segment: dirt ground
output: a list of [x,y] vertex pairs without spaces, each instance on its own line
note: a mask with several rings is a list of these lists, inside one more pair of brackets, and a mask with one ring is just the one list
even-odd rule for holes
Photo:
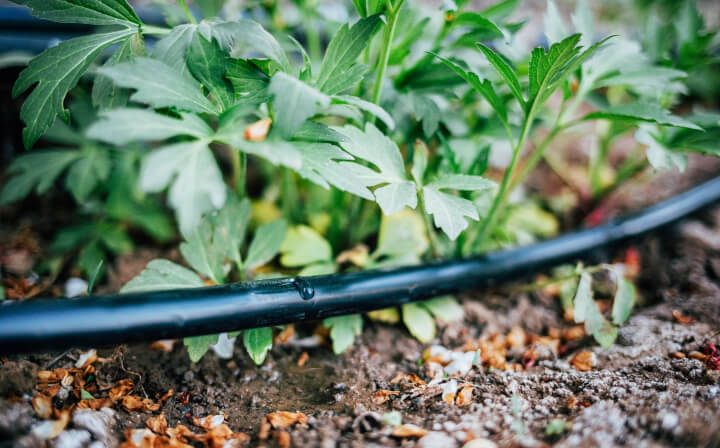
[[[193,418],[222,414],[231,430],[248,434],[252,446],[390,446],[452,447],[533,446],[720,446],[720,371],[708,369],[697,353],[709,341],[719,343],[714,333],[720,325],[720,207],[634,245],[641,255],[638,285],[643,304],[620,331],[618,342],[605,351],[586,338],[563,341],[556,354],[542,355],[535,365],[515,371],[489,368],[486,363],[459,377],[434,379],[422,357],[426,346],[413,339],[401,326],[370,322],[353,348],[338,357],[313,334],[313,326],[296,326],[294,335],[273,349],[264,365],[256,368],[238,343],[232,360],[221,360],[211,352],[197,364],[190,364],[182,344],[176,343],[172,351],[150,350],[147,344],[98,350],[101,359],[93,364],[99,386],[131,378],[135,395],[154,399],[174,390],[155,412],[131,411],[115,405],[113,411],[78,411],[59,436],[47,444],[58,447],[114,446],[123,440],[123,430],[145,427],[147,419],[163,413],[169,427],[191,424]],[[520,328],[527,338],[573,327],[563,319],[559,303],[544,292],[513,294],[491,291],[463,295],[464,321],[445,326],[439,331],[436,343],[453,350],[471,346],[482,338]],[[42,447],[42,424],[30,402],[37,392],[37,371],[73,367],[83,351],[76,351],[0,359],[0,446]],[[282,430],[267,428],[266,415],[280,411],[302,412],[307,418]],[[459,399],[443,400],[448,382],[472,386],[461,406]],[[591,351],[596,362],[589,371],[581,371],[570,361],[580,351]],[[397,411],[410,434],[402,434],[385,422]],[[546,435],[546,428],[553,419],[565,421],[560,434]],[[508,363],[525,363],[520,354],[509,350]],[[55,408],[68,405],[54,399]]]

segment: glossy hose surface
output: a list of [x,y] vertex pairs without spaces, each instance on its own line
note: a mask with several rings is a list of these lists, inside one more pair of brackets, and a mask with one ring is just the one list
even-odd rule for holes
[[586,258],[596,249],[618,243],[671,223],[720,199],[720,178],[716,178],[687,192],[642,211],[593,228],[567,234],[545,242],[468,259],[445,261],[403,268],[311,277],[240,283],[222,286],[169,291],[68,299],[62,298],[13,302],[6,301],[0,308],[0,353],[5,354],[58,349],[80,346],[85,347],[190,336],[282,324],[375,310],[457,291],[483,287],[500,282],[525,277],[541,268]]

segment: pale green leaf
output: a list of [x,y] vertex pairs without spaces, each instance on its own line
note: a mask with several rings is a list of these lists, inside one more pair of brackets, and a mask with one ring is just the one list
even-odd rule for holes
[[602,314],[593,298],[591,283],[592,279],[590,273],[584,272],[580,275],[580,278],[574,300],[574,319],[576,323],[584,323],[586,332],[594,337],[596,341],[606,348],[610,346],[615,340],[617,336],[617,328],[607,321]]
[[362,334],[363,322],[362,315],[356,314],[354,315],[340,316],[323,319],[323,325],[330,330],[330,336],[332,341],[333,351],[337,356],[353,345],[356,336]]
[[169,203],[174,208],[181,231],[188,235],[200,221],[203,214],[223,206],[226,198],[226,187],[213,155],[206,142],[199,140],[170,145],[158,149],[145,156],[142,162],[140,174],[140,188],[146,192],[159,192],[170,185],[169,196]]
[[362,18],[351,27],[345,24],[335,33],[326,50],[316,82],[317,88],[329,95],[333,95],[348,89],[361,80],[366,69],[358,69],[357,59],[370,41],[380,22],[379,16],[375,15],[366,18]]
[[256,365],[261,365],[266,358],[267,354],[272,347],[273,341],[273,335],[271,327],[262,327],[243,331],[243,343],[248,354]]
[[435,321],[428,311],[419,304],[411,303],[402,305],[402,314],[403,322],[406,326],[411,334],[422,343],[429,343],[435,338],[436,330]]
[[231,83],[236,94],[242,96],[242,101],[248,103],[261,103],[269,101],[271,97],[267,90],[270,79],[261,69],[250,60],[237,59],[233,59],[229,62],[226,76]]
[[265,264],[273,259],[280,250],[286,238],[287,223],[283,220],[276,220],[263,225],[258,228],[249,247],[244,267],[246,269],[252,270]]
[[206,276],[216,284],[222,284],[225,279],[225,275],[223,267],[223,254],[220,249],[211,244],[213,233],[212,225],[209,220],[205,219],[185,238],[185,242],[180,244],[180,251],[189,265],[198,272]]
[[295,144],[276,138],[270,137],[263,141],[257,142],[246,140],[244,136],[245,125],[241,125],[233,122],[229,122],[222,127],[212,139],[223,142],[228,144],[235,149],[263,158],[274,164],[279,164],[293,169],[298,170],[303,166],[303,159]]
[[424,206],[427,212],[433,216],[434,220],[434,224],[445,232],[451,240],[455,240],[459,235],[463,231],[467,228],[469,224],[466,217],[474,220],[479,220],[478,214],[472,202],[463,198],[442,192],[430,187],[423,187]]
[[63,105],[67,92],[74,87],[90,65],[103,50],[111,45],[121,42],[136,33],[136,29],[127,28],[117,31],[80,37],[62,42],[46,50],[32,60],[26,69],[21,72],[11,94],[16,97],[35,84],[34,88],[23,104],[20,115],[26,126],[23,132],[23,141],[26,148],[30,148],[52,125],[58,115],[67,120],[69,116]]
[[375,252],[373,253],[373,257],[385,256],[392,257],[401,257],[408,254],[414,254],[418,259],[428,248],[429,242],[424,223],[419,213],[413,210],[405,209],[389,215],[383,215],[378,238],[378,246]]
[[322,262],[318,263],[315,263],[304,267],[298,272],[298,276],[305,276],[303,277],[312,276],[333,274],[337,272],[338,268],[337,264],[333,262]]
[[213,335],[206,335],[184,338],[183,342],[187,349],[190,360],[194,363],[198,362],[205,354],[208,350],[210,345],[217,343],[219,338],[218,333]]
[[155,108],[174,107],[180,110],[218,115],[218,108],[205,97],[199,85],[176,69],[158,60],[143,57],[139,57],[131,61],[108,67],[101,67],[97,72],[109,77],[119,86],[137,90],[129,97],[133,101],[148,104]]
[[128,108],[119,108],[102,111],[98,120],[87,129],[86,135],[91,138],[121,146],[134,141],[161,141],[175,136],[186,135],[201,138],[212,135],[212,129],[198,116],[191,114],[183,114],[180,119],[175,118],[146,109]]
[[272,104],[275,114],[275,124],[282,135],[287,138],[291,137],[303,123],[307,119],[316,114],[320,108],[327,108],[330,104],[330,98],[313,87],[283,72],[279,72],[272,76],[268,89],[269,93],[274,96]]
[[170,32],[155,43],[150,54],[155,59],[161,61],[183,75],[187,75],[189,71],[186,61],[186,54],[192,40],[197,30],[197,25],[193,24],[181,24],[173,28]]
[[239,267],[242,263],[242,258],[240,254],[240,249],[244,241],[247,227],[249,223],[251,212],[250,202],[246,197],[242,200],[238,200],[234,194],[229,194],[223,208],[218,211],[218,213],[210,218],[214,228],[212,238],[212,245],[216,248],[224,252],[227,257],[235,262]]
[[553,44],[560,41],[569,35],[566,25],[554,1],[552,0],[547,0],[547,8],[543,20],[544,32],[550,44]]
[[643,87],[643,88],[652,87],[660,89],[664,88],[669,84],[673,82],[687,77],[686,73],[682,71],[665,67],[646,66],[631,70],[625,70],[619,73],[609,76],[603,78],[593,85],[597,88],[618,85],[625,85]]
[[355,96],[347,95],[337,95],[332,97],[333,100],[352,105],[375,116],[381,120],[390,130],[394,129],[395,125],[394,121],[388,112],[380,106]]
[[80,157],[71,166],[65,179],[65,183],[75,199],[79,203],[83,203],[98,184],[100,184],[109,178],[111,167],[111,162],[108,152],[104,149],[92,146],[84,149]]
[[21,155],[12,162],[6,172],[7,175],[12,175],[6,182],[0,195],[0,205],[5,205],[26,197],[33,189],[39,195],[44,193],[51,187],[58,176],[74,161],[80,156],[81,151],[53,150],[47,151],[36,151],[32,153]]
[[425,186],[435,189],[449,189],[465,191],[475,191],[492,190],[498,185],[494,182],[483,177],[479,176],[460,174],[443,174]]
[[667,148],[663,145],[651,134],[646,129],[640,128],[635,133],[635,140],[647,146],[646,151],[646,156],[648,161],[652,167],[658,170],[670,170],[676,167],[680,172],[684,172],[688,164],[688,159],[687,155],[682,153],[673,151]]
[[295,267],[304,266],[319,262],[332,261],[332,250],[328,242],[312,228],[303,225],[289,228],[280,249],[282,255],[281,260],[282,265],[288,267]]
[[141,22],[135,12],[125,0],[12,0],[16,3],[28,6],[32,9],[32,15],[39,18],[64,23],[79,23],[93,25],[139,25]]
[[612,313],[612,320],[615,325],[622,325],[629,317],[633,307],[636,301],[637,295],[635,287],[631,281],[623,277],[620,273],[616,272],[617,284],[616,291],[613,302]]
[[215,24],[212,29],[213,34],[220,42],[232,40],[232,51],[233,55],[240,53],[242,48],[249,48],[254,52],[258,52],[264,56],[277,63],[282,70],[287,72],[290,71],[290,64],[285,52],[275,38],[269,33],[258,23],[248,19],[239,19]]
[[462,320],[464,316],[464,312],[462,307],[453,296],[444,296],[425,301],[419,303],[426,308],[441,322],[448,323]]
[[659,124],[698,130],[702,130],[699,126],[689,121],[674,115],[655,104],[643,102],[635,102],[631,103],[614,105],[602,110],[592,112],[584,117],[585,120],[596,119],[603,119],[625,121],[636,121],[655,123]]
[[156,259],[149,262],[142,272],[121,288],[120,293],[135,293],[153,291],[158,291],[189,288],[200,287],[204,286],[203,280],[196,274],[192,271],[167,260],[161,259]]
[[587,0],[578,0],[575,10],[571,15],[571,21],[576,31],[582,35],[580,43],[582,46],[587,47],[591,45],[595,31],[595,26],[592,11]]
[[351,167],[355,173],[362,181],[363,185],[374,186],[387,184],[375,190],[374,195],[384,214],[391,214],[402,209],[406,206],[413,208],[417,205],[417,196],[413,182],[406,179],[404,164],[398,147],[391,139],[384,135],[372,124],[367,123],[364,131],[356,127],[348,125],[337,130],[347,137],[347,141],[339,143],[341,147],[350,154],[375,166],[378,171],[353,163],[344,162],[343,165]]
[[422,122],[423,133],[427,139],[429,138],[437,131],[441,113],[439,108],[435,102],[431,97],[419,94],[411,94],[412,105],[416,120]]
[[[91,97],[93,105],[101,109],[121,107],[126,105],[128,100],[129,95],[127,91],[116,86],[110,78],[98,74],[95,79],[92,88]],[[131,60],[136,56],[140,56],[144,54],[145,50],[142,35],[138,33],[121,43],[118,48],[104,64],[106,66],[110,66]]]

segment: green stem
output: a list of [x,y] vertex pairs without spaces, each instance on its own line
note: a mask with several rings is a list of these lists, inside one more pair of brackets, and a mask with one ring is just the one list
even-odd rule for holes
[[405,0],[399,0],[396,6],[388,5],[388,12],[389,16],[383,39],[383,45],[381,50],[378,69],[373,91],[372,102],[376,104],[379,104],[383,81],[388,64],[397,23],[398,13],[402,6]]
[[190,10],[186,4],[185,0],[177,0],[179,5],[182,7],[187,17],[191,24],[197,24],[197,22]]
[[233,186],[240,197],[246,196],[246,189],[245,185],[246,181],[247,159],[246,153],[231,148],[232,172],[232,180]]
[[419,192],[421,205],[421,211],[428,235],[430,243],[431,250],[434,257],[440,257],[440,251],[439,244],[430,215],[428,214],[426,209],[424,205],[425,204],[423,194],[421,189]]
[[170,33],[172,29],[168,28],[160,27],[149,25],[143,24],[141,28],[141,30],[143,34],[154,35],[165,35]]

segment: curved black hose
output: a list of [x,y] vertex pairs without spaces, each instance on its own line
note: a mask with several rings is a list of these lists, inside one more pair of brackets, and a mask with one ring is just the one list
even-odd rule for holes
[[68,299],[61,298],[9,303],[0,307],[0,353],[7,354],[82,346],[95,346],[198,335],[283,324],[375,310],[467,289],[483,287],[499,282],[521,278],[543,267],[586,258],[599,247],[614,245],[671,223],[720,199],[720,176],[684,193],[642,211],[593,228],[567,234],[545,242],[468,259],[445,261],[403,268],[332,275],[241,283],[204,288]]

